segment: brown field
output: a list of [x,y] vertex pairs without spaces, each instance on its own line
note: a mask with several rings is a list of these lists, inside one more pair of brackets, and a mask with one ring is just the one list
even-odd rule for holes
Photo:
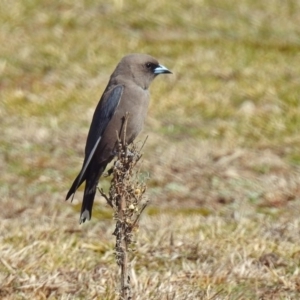
[[[131,278],[134,300],[165,299],[300,299],[300,110],[299,99],[300,77],[300,44],[299,40],[300,2],[290,0],[186,1],[98,1],[2,0],[0,12],[0,172],[0,299],[118,299],[118,271],[114,257],[114,222],[111,210],[98,193],[92,220],[82,225],[78,224],[82,193],[82,186],[72,203],[64,201],[66,193],[81,166],[86,137],[93,112],[114,67],[123,55],[134,52],[148,53],[158,58],[161,63],[172,70],[174,75],[157,77],[151,88],[152,101],[144,131],[138,140],[149,138],[143,150],[142,176],[147,178],[147,196],[150,202],[141,219],[132,260]],[[110,180],[104,177],[99,184],[107,191]]]

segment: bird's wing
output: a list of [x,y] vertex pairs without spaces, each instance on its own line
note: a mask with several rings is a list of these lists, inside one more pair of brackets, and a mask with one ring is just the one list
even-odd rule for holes
[[118,85],[111,90],[104,93],[102,98],[98,104],[95,111],[87,139],[85,151],[85,157],[82,169],[80,173],[74,182],[67,196],[67,200],[71,194],[75,194],[75,192],[84,180],[84,176],[89,165],[92,159],[101,140],[103,134],[107,126],[114,114],[120,102],[124,87],[122,85]]
[[85,153],[85,161],[87,162],[91,154],[93,155],[93,151],[97,142],[99,143],[102,136],[108,124],[112,118],[120,102],[124,87],[122,85],[118,85],[110,91],[105,92],[101,100],[95,110],[92,122],[89,131],[86,144]]

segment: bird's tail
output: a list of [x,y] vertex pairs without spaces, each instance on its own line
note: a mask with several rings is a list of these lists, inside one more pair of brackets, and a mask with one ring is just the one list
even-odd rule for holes
[[93,205],[99,179],[106,167],[106,163],[105,165],[102,165],[97,168],[97,172],[92,172],[87,177],[86,182],[83,199],[81,210],[80,218],[79,223],[83,223],[87,220],[91,219]]

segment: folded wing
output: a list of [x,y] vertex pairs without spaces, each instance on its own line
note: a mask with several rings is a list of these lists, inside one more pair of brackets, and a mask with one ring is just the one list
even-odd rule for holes
[[72,185],[66,197],[67,201],[71,195],[73,195],[72,200],[76,191],[81,184],[85,181],[85,177],[87,169],[95,153],[100,142],[104,132],[106,128],[113,116],[120,102],[124,87],[122,85],[118,85],[111,90],[106,92],[103,96],[98,105],[95,111],[89,132],[86,145],[85,152],[85,157],[82,168],[80,172],[75,180]]

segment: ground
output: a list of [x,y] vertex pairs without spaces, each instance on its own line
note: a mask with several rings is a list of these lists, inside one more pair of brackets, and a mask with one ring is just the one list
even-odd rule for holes
[[[82,186],[72,203],[64,201],[68,189],[81,167],[86,136],[95,107],[117,62],[127,53],[139,52],[151,54],[172,71],[174,75],[160,76],[151,85],[151,104],[143,133],[137,138],[140,143],[148,136],[143,152],[141,175],[147,182],[146,196],[150,203],[141,218],[132,259],[131,280],[135,299],[300,299],[299,259],[300,255],[300,151],[300,110],[298,90],[300,84],[299,53],[299,3],[295,1],[268,0],[263,2],[257,0],[229,1],[131,1],[55,1],[2,1],[0,13],[0,122],[1,126],[0,149],[0,218],[0,299],[118,299],[118,271],[114,257],[114,222],[111,210],[98,193],[92,221],[78,225]],[[99,183],[107,191],[110,178],[103,178]]]

